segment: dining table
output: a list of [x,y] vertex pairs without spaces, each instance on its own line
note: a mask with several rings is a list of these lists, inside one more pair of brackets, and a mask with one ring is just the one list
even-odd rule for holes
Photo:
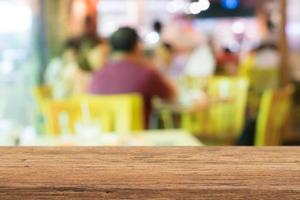
[[19,139],[18,146],[25,146],[46,147],[53,146],[51,147],[64,146],[93,146],[97,147],[112,146],[121,146],[125,147],[130,146],[148,146],[152,147],[173,146],[190,146],[197,147],[205,145],[197,138],[188,132],[184,130],[179,130],[173,129],[171,130],[145,130],[126,132],[121,132],[99,133],[82,132],[81,134],[69,134],[51,135],[47,134],[39,135],[24,135]]

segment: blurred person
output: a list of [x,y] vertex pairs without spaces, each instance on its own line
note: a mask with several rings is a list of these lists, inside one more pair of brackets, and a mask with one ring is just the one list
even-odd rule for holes
[[222,49],[221,54],[220,52],[217,56],[217,74],[222,75],[232,76],[233,75],[237,75],[238,68],[239,62],[239,58],[238,54],[233,52],[232,50],[227,47],[226,47]]
[[280,57],[279,50],[277,45],[269,41],[266,41],[261,44],[255,49],[252,51],[242,60],[239,72],[240,75],[245,76],[250,76],[251,71],[256,68],[259,69],[278,69],[280,64]]
[[[278,41],[277,28],[272,20],[270,15],[268,15],[266,20],[265,25],[267,29],[267,35],[258,46],[254,49],[245,57],[241,63],[239,73],[242,76],[246,76],[250,78],[251,74],[254,70],[271,71],[279,71],[280,63],[280,53],[278,45]],[[279,84],[279,76],[277,80],[267,81],[271,84],[268,84],[264,87],[270,87],[264,89],[269,89],[275,87]],[[272,77],[272,79],[276,79],[276,77]],[[270,77],[267,78],[270,79]]]
[[179,53],[177,51],[173,46],[172,44],[165,42],[163,42],[157,46],[155,50],[154,61],[155,66],[158,67],[159,71],[163,74],[167,76],[172,79],[176,79],[184,75],[184,68],[186,61],[185,57],[184,57]]
[[85,18],[84,25],[84,30],[83,34],[79,37],[80,43],[87,48],[94,47],[92,46],[97,46],[100,42],[101,44],[101,39],[98,35],[97,31],[97,27],[96,22],[94,18],[90,16],[88,16]]
[[52,59],[46,69],[44,78],[47,85],[53,85],[57,80],[63,69],[63,65],[71,63],[73,64],[77,62],[76,59],[80,46],[79,42],[73,39],[69,39],[71,40],[68,40],[64,43],[60,52],[59,55],[53,58]]
[[91,70],[93,72],[98,70],[104,66],[108,60],[110,52],[110,48],[109,43],[107,40],[102,40],[101,43],[96,46],[88,51],[87,54],[87,60]]
[[201,45],[193,51],[190,57],[184,70],[184,74],[188,76],[208,77],[210,77],[214,75],[216,68],[216,62],[214,54],[212,49],[208,43],[204,43]]
[[148,62],[151,62],[154,66],[156,62],[157,49],[161,46],[161,34],[163,29],[163,25],[160,20],[155,20],[152,25],[152,31],[146,34],[144,40],[145,44],[144,49],[144,55]]
[[110,52],[110,48],[108,42],[104,40],[101,40],[101,42],[92,44],[88,48],[85,43],[81,41],[79,51],[77,55],[77,60],[78,64],[77,68],[72,71],[68,71],[71,76],[73,74],[74,78],[72,79],[73,83],[73,89],[72,94],[75,95],[86,93],[88,92],[89,87],[93,73],[100,69],[107,63]]
[[160,36],[162,32],[164,28],[164,27],[163,23],[159,20],[155,20],[153,23],[153,30],[159,34]]
[[[79,45],[79,50],[77,54],[77,64],[78,62],[77,68],[66,70],[65,73],[71,79],[71,83],[70,87],[72,87],[70,95],[74,95],[83,94],[88,92],[89,87],[93,73],[104,66],[106,64],[110,51],[110,49],[107,41],[103,40],[93,42],[88,45],[85,41],[79,40],[80,44]],[[73,75],[73,80],[72,78]]]
[[46,70],[45,75],[45,81],[46,85],[53,87],[53,99],[62,99],[79,94],[86,92],[90,81],[90,74],[84,70],[85,67],[82,68],[83,62],[80,61],[80,41],[76,39],[69,39],[63,46],[60,57],[53,58]]
[[267,31],[266,37],[262,40],[262,42],[245,57],[241,63],[240,69],[239,72],[240,75],[249,77],[253,69],[272,70],[279,70],[280,64],[280,54],[278,44],[278,39],[277,28],[273,21],[272,20],[271,15],[267,15],[266,19],[265,24]]
[[108,61],[109,53],[110,55],[110,50],[109,43],[105,40],[103,40],[99,43],[90,44],[90,46],[86,46],[86,43],[85,43],[81,41],[80,46],[78,57],[79,65],[80,63],[80,68],[84,71],[88,73],[92,73],[102,67]]
[[[198,73],[194,73],[195,71],[198,72],[199,65],[197,59],[196,51],[200,49],[200,45],[201,43],[209,45],[206,41],[206,36],[198,29],[196,30],[192,22],[191,18],[184,15],[176,15],[170,19],[165,25],[161,34],[161,40],[166,42],[172,45],[175,50],[176,48],[176,53],[174,58],[172,70],[172,77],[178,78],[186,76],[197,76]],[[194,67],[195,64],[198,67]]]
[[53,89],[53,98],[58,99],[64,98],[68,96],[71,92],[70,86],[71,84],[69,79],[66,75],[65,72],[70,69],[74,69],[78,68],[78,65],[77,58],[80,46],[79,41],[74,39],[68,39],[62,47],[60,55],[52,59],[49,64],[45,72],[45,84],[52,87]]
[[112,58],[105,66],[94,74],[90,87],[90,93],[107,95],[114,94],[139,93],[143,96],[145,104],[145,115],[146,125],[148,125],[151,108],[151,99],[156,96],[165,99],[170,100],[175,99],[176,93],[170,82],[165,78],[153,67],[149,65],[149,63],[145,62],[138,34],[134,29],[127,27],[123,27],[114,32],[110,39],[112,51]]
[[172,67],[174,58],[174,53],[175,55],[174,49],[172,45],[168,43],[160,43],[155,49],[155,64],[158,68],[163,74],[168,74],[170,71]]
[[175,47],[182,52],[189,52],[199,46],[199,45],[204,38],[205,40],[205,35],[200,31],[195,29],[195,27],[190,17],[186,15],[176,15],[169,20],[165,25],[161,34],[161,40],[167,42],[171,44]]
[[79,58],[80,66],[83,70],[87,72],[91,72],[95,70],[105,63],[108,55],[108,45],[107,41],[101,39],[97,32],[97,28],[95,19],[91,16],[87,16],[85,19],[84,24],[84,31],[83,33],[78,39],[80,46]]

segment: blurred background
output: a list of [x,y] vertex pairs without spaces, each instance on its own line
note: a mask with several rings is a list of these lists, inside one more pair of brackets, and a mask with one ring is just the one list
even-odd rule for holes
[[[64,146],[68,145],[107,146],[195,146],[218,145],[300,145],[300,98],[299,93],[300,71],[300,2],[295,0],[101,0],[0,0],[0,145],[9,146]],[[137,41],[132,41],[134,52],[121,51],[116,46],[123,47],[130,44],[132,38],[124,33],[124,27],[135,31],[139,35]],[[143,70],[134,68],[135,64],[148,69]]]

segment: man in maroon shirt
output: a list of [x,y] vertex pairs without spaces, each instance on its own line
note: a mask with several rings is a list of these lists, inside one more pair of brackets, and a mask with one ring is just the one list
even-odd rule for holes
[[139,37],[137,33],[134,29],[127,27],[123,27],[114,33],[110,39],[112,50],[112,58],[102,69],[95,73],[92,79],[90,90],[91,94],[102,94],[106,95],[115,94],[138,93],[143,96],[145,104],[146,123],[148,121],[151,110],[151,99],[156,96],[164,99],[171,100],[175,97],[176,93],[170,82],[159,73],[155,68],[147,65],[143,58],[143,52],[139,41]]

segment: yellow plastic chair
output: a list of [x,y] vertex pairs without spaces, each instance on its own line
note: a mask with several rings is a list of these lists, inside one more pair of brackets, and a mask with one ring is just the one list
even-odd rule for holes
[[[280,73],[279,69],[275,68],[265,69],[257,68],[253,68],[250,72],[249,76],[250,84],[252,89],[259,92],[263,92],[267,89],[277,89],[280,83]],[[267,79],[265,78],[268,77]]]
[[103,121],[103,116],[107,116],[109,119],[106,118],[106,122],[102,125],[105,131],[112,132],[110,131],[119,132],[132,132],[137,131],[144,130],[145,121],[144,116],[144,106],[143,99],[140,95],[136,94],[125,94],[123,95],[118,95],[96,96],[83,96],[76,99],[81,102],[85,102],[87,105],[88,103],[91,119],[101,119],[101,117]]
[[33,88],[33,95],[36,105],[36,119],[35,124],[36,130],[40,133],[44,133],[46,132],[45,121],[42,109],[43,109],[43,103],[47,101],[52,99],[53,90],[51,86],[38,86]]
[[46,134],[51,135],[70,134],[74,134],[76,131],[76,124],[82,120],[81,107],[80,103],[71,99],[67,99],[69,100],[47,100],[43,102],[42,107],[42,111],[44,116],[45,122],[45,128]]
[[201,137],[204,137],[210,139],[225,139],[231,141],[237,138],[241,133],[244,126],[248,94],[249,82],[247,78],[239,77],[212,77],[208,82],[206,90],[208,98],[208,106],[197,113],[184,113],[182,117],[182,128],[191,132],[196,133]]
[[[267,67],[263,67],[257,66],[255,53],[252,53],[244,59],[244,60],[241,64],[239,72],[239,76],[245,77],[249,79],[251,89],[257,92],[263,92],[267,89],[273,89],[278,88],[280,80],[280,72],[279,68],[273,67],[271,66]],[[265,78],[268,77],[267,79]]]
[[241,64],[239,74],[241,76],[248,78],[250,82],[250,85],[248,101],[248,106],[251,111],[251,115],[256,116],[260,105],[262,95],[266,90],[275,89],[279,87],[280,81],[280,72],[279,68],[273,67],[271,66],[267,67],[263,67],[257,66],[256,59],[256,54],[252,53],[244,59],[244,60]]
[[80,124],[99,125],[99,131],[108,132],[117,132],[124,133],[144,130],[144,124],[143,99],[138,95],[113,95],[111,96],[85,96],[75,97],[71,99],[59,101],[46,101],[43,105],[43,112],[46,119],[47,129],[47,133],[57,135],[65,132],[76,133],[76,126]]
[[208,95],[211,101],[208,113],[208,122],[205,128],[205,132],[211,135],[221,138],[230,138],[234,139],[238,137],[241,133],[244,126],[248,94],[249,83],[248,79],[240,77],[215,77],[210,80],[208,88]]
[[256,110],[258,111],[263,93],[267,90],[277,89],[279,86],[280,74],[279,69],[263,69],[255,68],[250,71],[249,81],[250,80],[249,102],[249,106],[250,106],[252,110]]
[[[186,130],[192,133],[198,133],[202,131],[201,123],[205,120],[204,114],[204,110],[200,112],[190,111],[183,111],[186,109],[181,109],[182,105],[178,105],[176,109],[176,104],[170,107],[174,108],[162,108],[156,105],[155,101],[153,101],[153,106],[159,114],[159,118],[161,119],[163,128],[166,129],[173,129],[178,128]],[[206,90],[209,78],[201,77],[190,76],[186,76],[178,79],[176,84],[178,85],[179,93],[184,93],[178,96],[184,97],[188,91],[192,92],[199,91],[200,93]],[[174,121],[175,114],[178,118],[180,115],[180,121]],[[159,126],[155,126],[156,129]]]
[[291,110],[292,104],[292,98],[294,91],[293,86],[288,86],[282,89],[276,90],[269,90],[264,93],[262,99],[261,103],[257,122],[255,142],[255,146],[274,146],[282,144],[282,137],[284,129],[288,119],[288,116]]

